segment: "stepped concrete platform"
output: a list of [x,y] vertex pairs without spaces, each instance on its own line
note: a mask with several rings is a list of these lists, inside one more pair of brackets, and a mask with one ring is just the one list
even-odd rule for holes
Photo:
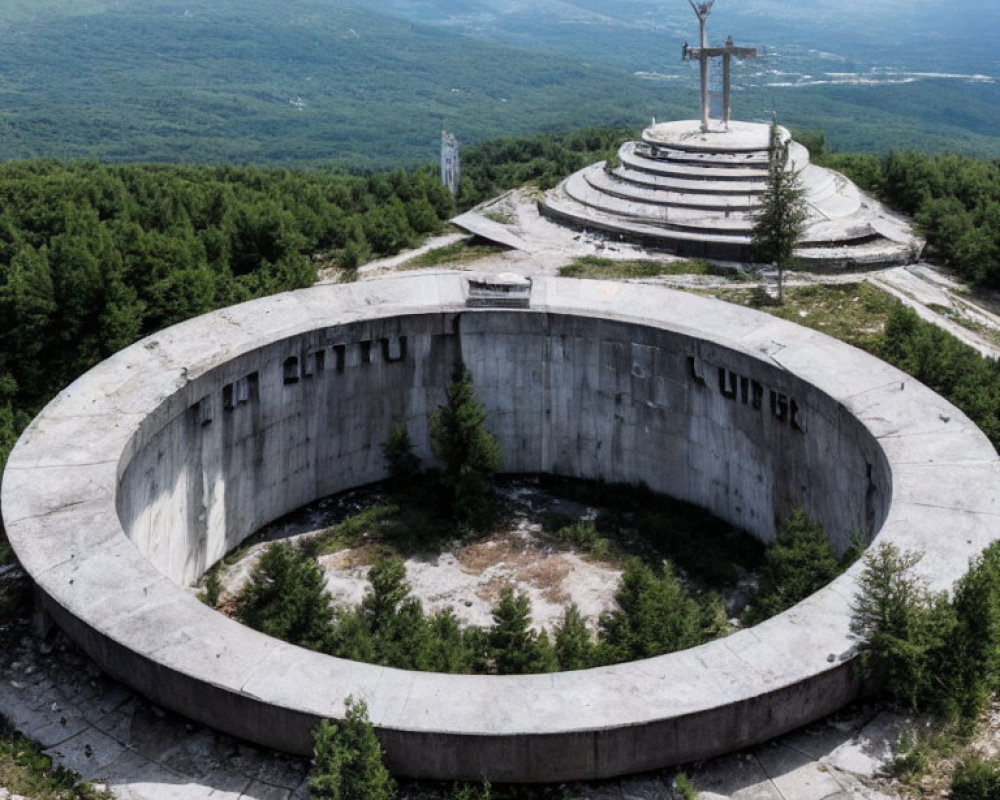
[[[575,230],[595,232],[684,256],[747,262],[752,260],[752,232],[767,184],[770,125],[734,121],[727,132],[702,132],[696,120],[659,123],[644,130],[641,140],[627,142],[619,149],[617,165],[602,162],[588,166],[568,177],[539,201],[540,213]],[[910,262],[922,252],[923,242],[915,236],[907,220],[891,213],[842,175],[811,163],[808,150],[793,140],[785,128],[780,133],[789,144],[789,168],[795,171],[805,192],[808,217],[797,255],[809,269],[840,269],[894,265]]]

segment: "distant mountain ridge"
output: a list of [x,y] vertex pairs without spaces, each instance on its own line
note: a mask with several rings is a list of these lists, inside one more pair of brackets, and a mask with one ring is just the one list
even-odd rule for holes
[[[697,34],[692,12],[681,0],[468,0],[385,0],[366,7],[336,0],[8,0],[0,20],[0,157],[93,157],[110,161],[178,161],[329,165],[356,168],[380,168],[435,159],[441,127],[452,129],[463,144],[496,136],[597,125],[643,126],[650,119],[695,116],[697,72],[679,61],[680,42]],[[1000,109],[995,82],[917,76],[911,72],[882,72],[884,87],[857,87],[851,76],[871,73],[855,56],[796,44],[768,19],[782,18],[789,31],[800,30],[798,6],[780,18],[771,0],[719,0],[709,25],[717,38],[733,31],[742,42],[767,47],[762,30],[784,42],[764,63],[741,66],[734,111],[745,119],[766,118],[777,108],[785,125],[824,129],[837,148],[883,150],[894,147],[1000,156]],[[938,0],[914,0],[913,24],[922,31],[925,7]],[[939,66],[922,72],[958,70],[939,58]],[[871,0],[876,4],[901,6],[901,0]],[[815,0],[821,7],[834,10],[833,0]],[[821,74],[812,64],[833,64]]]

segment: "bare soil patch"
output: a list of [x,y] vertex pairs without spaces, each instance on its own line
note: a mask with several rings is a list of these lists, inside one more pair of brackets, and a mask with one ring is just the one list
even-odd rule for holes
[[[614,608],[614,597],[623,566],[579,553],[546,538],[539,520],[542,514],[555,510],[574,519],[593,519],[598,510],[550,496],[529,484],[514,483],[502,489],[513,510],[505,527],[473,541],[454,540],[432,555],[411,555],[404,560],[413,596],[420,599],[427,614],[450,606],[460,621],[468,625],[488,626],[492,623],[491,609],[507,585],[530,596],[534,628],[550,630],[561,620],[565,607],[574,602],[592,628],[602,612]],[[364,506],[363,493],[353,493],[335,498],[327,498],[265,528],[254,538],[261,541],[233,555],[220,574],[222,586],[218,607],[230,608],[265,548],[276,539],[299,541],[315,536]],[[379,555],[392,551],[383,543],[372,541],[318,557],[326,576],[326,588],[335,604],[358,605],[368,587],[368,570]]]

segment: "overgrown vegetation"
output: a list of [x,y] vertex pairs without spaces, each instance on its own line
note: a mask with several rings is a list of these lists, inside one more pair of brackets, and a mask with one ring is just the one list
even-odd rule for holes
[[[971,733],[1000,687],[1000,543],[994,543],[970,564],[970,571],[956,583],[952,592],[931,592],[915,571],[922,554],[901,551],[891,543],[883,543],[866,554],[852,613],[852,630],[862,642],[863,664],[872,678],[883,686],[885,696],[904,710],[932,714],[936,721],[929,732],[907,732],[899,742],[893,774],[914,786],[931,765],[960,749],[962,739]],[[990,793],[1000,780],[996,765],[971,757],[957,767],[953,776],[953,797],[996,797]]]
[[754,624],[784,611],[826,585],[846,567],[856,554],[853,550],[848,553],[844,563],[839,562],[834,556],[822,526],[812,521],[800,509],[794,511],[779,527],[774,543],[767,548],[758,576],[758,589],[752,603],[743,616],[744,624]]
[[487,256],[503,252],[507,249],[497,245],[478,241],[463,240],[459,242],[430,250],[407,261],[402,265],[402,269],[415,269],[442,265],[461,264],[481,259]]
[[950,793],[951,800],[996,800],[1000,795],[1000,762],[979,757],[972,757],[962,761],[956,768],[951,782]]
[[[503,588],[491,611],[491,627],[463,626],[450,608],[426,615],[419,599],[412,596],[403,561],[397,557],[379,557],[369,570],[369,586],[359,606],[332,606],[329,595],[310,577],[318,568],[311,557],[281,542],[268,547],[237,602],[237,617],[246,624],[287,641],[341,657],[405,669],[459,673],[496,674],[523,674],[585,668],[657,655],[700,644],[728,630],[720,598],[715,593],[695,598],[667,564],[655,568],[635,558],[628,563],[615,597],[617,607],[601,616],[596,635],[588,628],[575,606],[568,607],[552,635],[532,629],[530,599],[510,586]],[[295,597],[294,601],[273,597],[283,591]],[[310,576],[305,586],[296,583],[303,573]],[[275,550],[281,553],[279,558],[269,557]]]
[[252,572],[250,580],[237,601],[235,614],[243,623],[273,637],[313,650],[329,651],[330,627],[333,615],[324,587],[323,573],[316,560],[299,549],[285,543],[275,543],[267,548]]
[[929,256],[937,258],[967,280],[994,288],[1000,287],[1000,163],[955,155],[931,156],[908,152],[894,152],[884,158],[855,154],[832,154],[824,157],[823,163],[846,174],[867,190],[872,192],[895,208],[913,216],[919,230],[927,239]]
[[0,787],[7,789],[10,793],[39,800],[112,800],[111,792],[105,790],[99,791],[64,768],[53,766],[50,758],[43,753],[41,747],[12,730],[0,719]]
[[884,676],[886,693],[907,710],[930,711],[966,730],[974,723],[1000,685],[1000,544],[993,544],[971,563],[969,571],[955,586],[950,596],[947,592],[931,593],[913,570],[921,557],[919,553],[904,552],[885,542],[865,556],[865,568],[859,581],[859,593],[853,608],[852,629],[865,644],[871,668]]
[[[612,610],[602,613],[593,632],[572,604],[550,635],[532,628],[530,599],[510,585],[501,589],[489,627],[462,626],[450,608],[427,615],[413,594],[395,544],[426,547],[444,535],[472,536],[493,524],[498,508],[491,476],[500,461],[496,443],[485,429],[485,411],[475,398],[469,373],[459,369],[449,387],[446,402],[431,416],[431,436],[441,468],[422,472],[406,427],[394,423],[383,449],[395,504],[377,504],[297,547],[282,543],[268,546],[235,604],[236,615],[246,624],[287,641],[346,658],[407,669],[494,674],[520,674],[585,668],[654,656],[697,645],[729,630],[722,599],[713,591],[690,589],[673,563],[704,587],[734,584],[738,570],[758,564],[762,547],[699,508],[652,493],[649,489],[543,477],[541,483],[590,504],[607,503],[596,522],[550,516],[546,521],[549,537],[625,563]],[[760,607],[776,613],[818,588],[839,570],[820,529],[798,512],[783,529],[772,555]],[[366,593],[357,607],[332,606],[314,556],[362,539],[374,557]]]
[[652,260],[616,260],[590,255],[576,257],[570,264],[560,267],[559,276],[566,277],[601,279],[621,279],[654,277],[664,275],[686,275],[690,274],[732,276],[732,272],[724,271],[710,262],[701,259],[693,260],[658,261]]
[[440,475],[437,483],[448,514],[462,527],[483,528],[492,522],[496,509],[492,478],[500,464],[500,451],[495,439],[485,427],[486,411],[476,398],[470,374],[463,367],[449,384],[445,403],[430,416],[430,433],[435,455],[440,465]]
[[309,797],[313,800],[392,800],[396,794],[396,785],[383,762],[382,749],[368,717],[367,706],[364,701],[348,697],[345,702],[346,710],[344,718],[338,721],[322,720],[314,735],[314,754],[308,781]]
[[920,319],[915,311],[896,303],[889,315],[882,340],[875,353],[927,385],[960,408],[988,436],[995,446],[1000,446],[1000,366],[936,326]]
[[702,508],[655,492],[644,486],[567,479],[550,475],[539,476],[541,487],[554,495],[603,509],[592,523],[575,523],[566,517],[552,516],[545,520],[545,527],[553,538],[599,556],[624,561],[634,557],[653,565],[669,560],[692,579],[707,587],[728,587],[736,582],[739,570],[752,571],[759,566],[763,553],[762,545],[746,533],[735,529]]

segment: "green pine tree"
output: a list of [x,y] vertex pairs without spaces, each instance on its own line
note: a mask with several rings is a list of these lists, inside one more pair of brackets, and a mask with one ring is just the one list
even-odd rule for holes
[[485,427],[486,412],[475,396],[470,374],[463,368],[453,379],[448,388],[446,403],[438,408],[431,417],[430,428],[434,451],[442,466],[442,482],[452,516],[459,524],[477,527],[488,524],[494,515],[495,507],[492,488],[492,477],[500,463],[500,452],[496,441]]
[[585,669],[595,665],[595,644],[577,605],[573,602],[565,609],[562,621],[555,630],[554,639],[554,647],[559,669],[563,671]]
[[798,174],[789,167],[789,145],[791,140],[782,135],[782,130],[775,121],[771,124],[767,186],[761,196],[761,207],[756,216],[753,232],[752,245],[755,261],[772,264],[778,269],[778,298],[782,300],[783,271],[794,264],[793,251],[804,230],[807,214],[804,189],[800,183]]
[[540,634],[531,629],[531,609],[530,600],[526,594],[516,592],[509,586],[502,589],[499,601],[492,609],[493,625],[486,633],[486,650],[491,671],[497,674],[527,674],[554,671],[557,667],[554,654],[546,634]]
[[324,651],[328,649],[333,613],[322,570],[314,559],[287,543],[277,543],[268,547],[251,573],[250,581],[236,600],[236,617],[243,623],[273,637],[311,649]]
[[369,720],[365,701],[347,697],[345,719],[338,721],[323,720],[317,728],[314,738],[314,755],[308,783],[309,797],[315,800],[392,800],[396,793],[395,783],[384,764],[382,749]]
[[413,445],[407,429],[403,424],[397,421],[392,424],[389,436],[383,447],[383,455],[389,474],[389,481],[392,492],[396,495],[404,495],[415,489],[421,470],[420,460],[413,451]]
[[744,623],[754,624],[784,611],[824,586],[841,572],[841,566],[832,551],[822,526],[809,519],[801,509],[796,509],[778,529],[775,541],[767,548],[759,574],[758,589],[750,611],[744,617]]
[[718,602],[712,597],[704,606],[691,596],[667,561],[658,572],[637,559],[631,559],[621,577],[615,597],[618,609],[602,614],[599,623],[600,658],[602,662],[618,662],[650,657],[694,646],[714,636],[718,625]]

